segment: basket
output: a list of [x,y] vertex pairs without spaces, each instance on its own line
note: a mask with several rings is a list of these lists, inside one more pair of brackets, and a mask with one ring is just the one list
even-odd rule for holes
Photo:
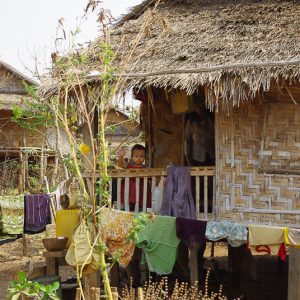
[[66,245],[67,245],[68,239],[67,237],[60,237],[58,238],[48,238],[42,239],[42,242],[47,251],[59,251],[65,249]]

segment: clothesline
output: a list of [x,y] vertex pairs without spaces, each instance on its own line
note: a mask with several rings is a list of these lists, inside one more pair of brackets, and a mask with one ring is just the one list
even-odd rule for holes
[[[145,255],[149,270],[158,273],[162,275],[171,273],[176,260],[177,248],[180,240],[185,242],[189,245],[195,242],[202,243],[209,241],[213,242],[225,239],[233,247],[239,247],[243,245],[247,245],[248,249],[253,253],[263,252],[268,254],[277,255],[283,260],[285,260],[286,254],[286,247],[300,247],[300,229],[293,229],[286,227],[250,224],[248,225],[240,223],[228,221],[208,221],[194,220],[176,217],[155,215],[153,220],[149,218],[144,229],[138,233],[134,241],[128,241],[128,235],[130,232],[134,217],[133,213],[118,210],[103,208],[100,230],[100,234],[107,247],[109,252],[113,255],[123,249],[123,253],[120,257],[119,262],[125,266],[128,264],[132,257],[133,251],[135,246],[142,249]],[[122,220],[127,220],[125,225]]]

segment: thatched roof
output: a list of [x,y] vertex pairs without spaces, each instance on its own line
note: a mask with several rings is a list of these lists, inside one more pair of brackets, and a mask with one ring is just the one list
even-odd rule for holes
[[38,83],[34,80],[26,75],[15,68],[13,67],[9,64],[1,60],[0,61],[0,66],[4,67],[6,69],[14,74],[16,74],[14,75],[22,80],[24,80],[28,83],[35,86],[38,86]]
[[271,80],[299,78],[300,70],[300,1],[279,1],[259,0],[255,1],[237,0],[233,1],[221,0],[166,0],[161,2],[156,9],[155,15],[149,15],[149,8],[153,7],[155,1],[148,0],[132,9],[131,13],[123,17],[113,30],[111,36],[111,42],[121,55],[129,52],[136,37],[140,33],[140,29],[150,17],[154,20],[143,29],[145,33],[135,49],[130,62],[122,73],[130,73],[129,79],[131,86],[145,86],[150,85],[160,87],[185,89],[188,93],[192,93],[201,85],[205,85],[208,103],[212,105],[213,99],[221,101],[231,101],[234,105],[246,97],[255,94],[259,89],[267,90]]

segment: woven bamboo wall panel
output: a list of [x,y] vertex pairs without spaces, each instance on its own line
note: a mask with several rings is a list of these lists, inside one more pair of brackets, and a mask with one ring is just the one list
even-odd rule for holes
[[[300,142],[299,128],[300,111],[289,105],[283,106],[278,103],[278,107],[274,106],[275,113],[266,120],[265,113],[270,106],[266,104],[249,102],[236,109],[228,116],[224,114],[218,114],[219,140],[219,153],[220,195],[220,218],[244,222],[280,224],[291,224],[295,226],[300,226],[300,176],[287,174],[261,173],[261,168],[265,158],[261,153],[261,149],[266,150],[264,143],[268,144],[270,150],[274,142],[278,140],[276,160],[281,151],[290,151],[293,163],[299,156],[295,143]],[[285,159],[286,165],[292,163]]]
[[262,142],[263,142],[261,166],[260,165],[261,171],[269,173],[279,173],[300,174],[300,108],[293,104],[285,104],[273,103],[265,106],[266,111],[264,119],[264,124]]

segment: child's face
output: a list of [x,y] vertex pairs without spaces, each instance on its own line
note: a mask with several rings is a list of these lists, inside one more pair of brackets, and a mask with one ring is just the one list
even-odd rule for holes
[[138,165],[142,165],[145,160],[145,151],[143,150],[139,150],[137,149],[133,151],[132,156],[132,160],[134,164]]

